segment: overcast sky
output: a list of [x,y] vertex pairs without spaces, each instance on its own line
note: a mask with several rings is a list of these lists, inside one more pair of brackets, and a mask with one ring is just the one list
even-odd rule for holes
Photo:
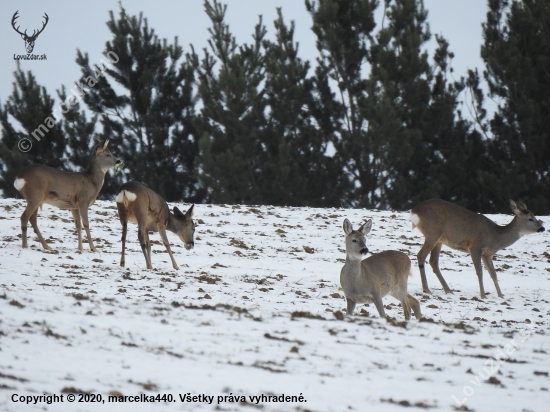
[[[11,26],[12,15],[19,9],[18,25],[29,34],[42,27],[44,12],[49,15],[49,23],[37,39],[33,53],[38,55],[46,54],[47,61],[21,61],[22,69],[31,71],[52,96],[58,98],[55,90],[64,85],[70,90],[80,73],[75,61],[77,49],[88,53],[92,64],[100,62],[106,41],[112,38],[106,26],[109,9],[118,14],[119,7],[117,0],[75,1],[45,0],[5,1],[0,4],[0,59],[0,103],[4,103],[12,91],[13,73],[16,68],[15,54],[26,54],[24,42]],[[429,12],[428,20],[432,34],[442,34],[450,43],[450,48],[455,54],[453,65],[455,78],[466,75],[467,69],[476,67],[482,71],[483,64],[479,56],[482,41],[481,24],[486,18],[486,0],[424,0],[425,7]],[[205,13],[202,0],[127,0],[122,3],[129,14],[137,14],[141,11],[159,36],[172,42],[176,35],[180,43],[186,52],[192,43],[197,51],[206,46],[210,23]],[[249,42],[259,15],[263,15],[263,20],[268,30],[268,36],[273,36],[273,22],[276,17],[276,7],[281,7],[286,21],[294,20],[296,25],[295,38],[300,44],[300,54],[303,59],[314,62],[318,54],[315,45],[315,37],[310,29],[311,19],[302,0],[230,0],[224,2],[228,4],[227,21],[238,43]]]

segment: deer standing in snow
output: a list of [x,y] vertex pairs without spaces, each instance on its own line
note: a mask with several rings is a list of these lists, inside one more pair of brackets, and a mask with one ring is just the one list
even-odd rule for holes
[[385,318],[385,313],[382,298],[387,295],[391,295],[401,302],[406,320],[410,319],[412,309],[416,318],[421,319],[420,305],[417,299],[407,293],[407,281],[411,271],[411,262],[408,256],[402,252],[391,250],[381,252],[362,260],[362,257],[368,253],[364,237],[370,232],[372,225],[372,220],[367,221],[358,230],[354,230],[349,220],[345,218],[343,228],[346,236],[345,240],[346,248],[346,261],[341,271],[340,282],[347,300],[347,314],[352,315],[357,303],[369,303],[373,302],[377,309],[380,317]]
[[493,265],[493,255],[500,250],[513,244],[521,237],[528,234],[545,231],[541,221],[537,219],[522,201],[515,202],[510,199],[510,205],[515,216],[511,222],[505,226],[498,225],[483,215],[475,213],[455,204],[439,199],[433,199],[422,202],[412,209],[410,217],[413,228],[418,228],[425,237],[424,243],[417,255],[423,290],[427,293],[431,293],[428,287],[424,265],[427,255],[430,254],[429,263],[442,285],[445,293],[452,293],[441,273],[439,267],[439,255],[443,244],[455,249],[464,251],[470,254],[478,278],[481,298],[486,298],[482,276],[482,260],[485,265],[494,283],[498,296],[503,297],[499,286],[496,272]]
[[44,203],[52,205],[62,209],[70,209],[74,218],[78,237],[78,250],[82,250],[81,227],[84,225],[91,251],[96,251],[89,228],[88,209],[95,201],[103,185],[106,172],[120,162],[107,148],[109,141],[108,139],[95,145],[91,152],[90,165],[87,172],[72,172],[62,171],[43,165],[32,165],[20,171],[16,176],[14,186],[26,200],[27,204],[21,217],[22,247],[27,249],[27,227],[29,220],[41,244],[44,249],[51,249],[44,239],[37,226],[37,220],[38,210]]
[[131,181],[122,185],[118,190],[116,200],[120,220],[123,229],[122,238],[122,250],[120,266],[125,267],[125,246],[128,220],[138,224],[138,239],[145,258],[147,269],[152,269],[151,258],[151,246],[148,235],[149,231],[159,232],[161,239],[169,254],[174,269],[179,269],[173,256],[166,234],[166,230],[173,232],[182,240],[187,250],[193,249],[194,245],[193,237],[195,229],[195,225],[192,219],[194,205],[192,205],[184,215],[176,206],[171,213],[165,200],[159,195],[141,183],[135,181]]

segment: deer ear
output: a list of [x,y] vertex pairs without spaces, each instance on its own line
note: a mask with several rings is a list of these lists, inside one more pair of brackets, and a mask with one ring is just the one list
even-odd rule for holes
[[100,141],[102,140],[96,139],[98,143],[96,147],[95,154],[97,155],[105,150],[108,144],[109,140],[110,139],[106,139],[105,142]]
[[359,230],[363,235],[367,235],[371,230],[372,226],[372,220],[370,219],[360,227]]
[[520,209],[519,209],[517,204],[514,200],[510,199],[510,205],[512,212],[516,215],[520,215],[521,213]]
[[346,235],[349,235],[353,230],[353,228],[351,222],[347,219],[345,219],[343,223],[343,229]]
[[520,199],[518,199],[518,201],[516,203],[519,209],[525,213],[526,212],[528,212],[528,209],[525,203]]
[[173,214],[178,218],[185,218],[185,216],[175,205],[173,208]]
[[193,215],[194,205],[194,203],[188,210],[185,215],[186,219],[191,219]]

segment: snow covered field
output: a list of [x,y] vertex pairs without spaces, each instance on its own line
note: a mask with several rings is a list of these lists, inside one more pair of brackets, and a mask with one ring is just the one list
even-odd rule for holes
[[[97,201],[90,211],[92,236],[100,252],[76,251],[76,234],[70,213],[45,205],[37,224],[56,253],[43,252],[29,224],[29,249],[21,250],[20,217],[25,201],[10,199],[0,201],[0,411],[99,411],[393,411],[427,409],[437,411],[547,411],[550,403],[550,260],[548,232],[529,235],[498,254],[495,262],[504,299],[498,298],[489,275],[485,271],[486,300],[480,300],[477,278],[468,255],[444,247],[440,260],[443,273],[454,294],[446,295],[428,266],[427,275],[433,295],[423,295],[415,257],[423,240],[419,231],[412,231],[407,213],[360,210],[199,205],[195,206],[195,249],[187,252],[178,238],[168,233],[180,271],[174,271],[158,235],[153,233],[153,270],[147,270],[137,239],[137,225],[129,225],[126,268],[119,267],[121,230],[114,202]],[[413,259],[413,276],[409,281],[409,292],[420,300],[425,319],[404,324],[400,303],[391,297],[383,298],[390,321],[380,319],[373,305],[358,305],[357,316],[341,319],[346,304],[339,286],[339,273],[345,257],[342,221],[346,216],[356,227],[367,218],[373,218],[373,229],[366,239],[371,252],[393,249],[404,251]],[[107,397],[140,395],[173,397],[173,403],[110,403]],[[63,395],[63,402],[48,405],[45,397],[35,404],[25,404],[26,396]],[[512,219],[510,214],[490,217],[502,225]],[[278,402],[282,394],[295,397],[295,402]],[[75,403],[67,401],[71,393],[76,393]],[[541,217],[548,229],[550,218]]]

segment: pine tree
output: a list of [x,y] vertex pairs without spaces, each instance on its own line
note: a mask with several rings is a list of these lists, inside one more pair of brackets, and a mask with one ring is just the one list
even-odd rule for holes
[[[19,170],[32,164],[43,164],[63,170],[69,168],[65,153],[66,143],[60,122],[61,118],[54,115],[54,99],[50,97],[45,88],[39,85],[31,72],[23,72],[18,64],[14,76],[13,91],[5,103],[0,109],[0,121],[2,138],[0,142],[0,187],[5,197],[19,197],[18,193],[13,186],[15,176]],[[27,152],[20,151],[18,144],[21,140],[25,151],[25,145],[30,143],[31,149]],[[28,139],[23,145],[22,139]]]
[[[101,137],[111,139],[110,147],[113,153],[127,164],[123,174],[126,179],[138,180],[151,187],[168,201],[185,200],[191,202],[202,201],[203,195],[198,187],[193,166],[198,147],[194,137],[193,122],[195,99],[193,92],[194,72],[192,65],[186,60],[176,38],[172,45],[158,38],[143,16],[130,16],[121,6],[118,20],[111,11],[107,25],[114,38],[106,43],[104,61],[91,65],[87,54],[78,51],[76,61],[81,68],[82,76],[78,83],[83,87],[83,99],[89,109],[100,117],[102,128]],[[116,187],[106,185],[104,192],[113,193]]]
[[[332,122],[333,136],[333,143],[336,149],[335,157],[355,189],[348,193],[344,202],[356,206],[372,207],[380,203],[379,184],[381,171],[378,153],[380,147],[376,145],[368,131],[368,122],[362,111],[365,105],[367,84],[363,72],[368,68],[369,50],[375,25],[374,12],[378,4],[377,0],[324,0],[314,1],[306,0],[306,7],[312,17],[313,23],[312,29],[317,37],[317,47],[320,53],[319,64],[317,71],[317,83],[323,94],[323,106],[335,108],[339,117],[326,118]],[[330,93],[322,85],[335,84],[338,91],[339,102],[330,102]]]
[[294,41],[294,22],[288,27],[284,22],[281,9],[278,9],[278,18],[274,23],[276,31],[276,42],[265,41],[265,93],[267,116],[267,123],[260,136],[262,142],[261,179],[260,183],[263,203],[278,205],[308,206],[339,206],[346,187],[347,182],[335,158],[327,155],[328,147],[332,137],[331,133],[324,129],[321,105],[314,78],[309,75],[310,65],[298,58],[298,46]]
[[262,94],[261,85],[264,80],[264,59],[262,41],[267,31],[261,21],[256,25],[252,44],[237,45],[228,25],[224,20],[227,7],[215,1],[205,1],[205,10],[213,25],[209,30],[211,37],[208,42],[210,51],[206,48],[201,59],[194,50],[192,55],[198,74],[198,90],[203,106],[197,118],[197,132],[200,137],[199,141],[200,153],[197,162],[203,187],[208,188],[209,200],[218,203],[241,204],[262,204],[262,197],[259,185],[261,142],[259,135],[265,129],[266,121],[264,117],[265,103]]
[[[480,53],[486,65],[484,76],[489,87],[489,96],[498,102],[498,107],[487,128],[493,134],[489,142],[490,166],[485,176],[486,184],[490,186],[497,211],[506,210],[508,199],[521,197],[536,213],[550,213],[550,203],[549,159],[550,155],[550,124],[548,120],[550,103],[550,3],[545,0],[526,0],[522,1],[490,0],[487,22],[483,24],[484,42]],[[475,73],[471,73],[472,83],[475,85]],[[478,102],[482,102],[482,96],[478,95]]]
[[388,3],[387,24],[377,35],[377,41],[372,50],[372,69],[369,81],[368,116],[372,130],[381,128],[385,136],[387,147],[385,163],[387,174],[383,186],[387,187],[387,205],[393,208],[407,209],[426,199],[434,197],[450,200],[476,210],[482,207],[481,187],[478,176],[483,168],[484,143],[481,135],[472,129],[471,123],[463,118],[459,109],[459,96],[465,86],[463,77],[457,81],[449,81],[450,63],[453,56],[448,43],[443,37],[435,35],[437,46],[431,63],[426,51],[421,50],[431,37],[427,20],[428,14],[420,0],[396,0]]
[[355,190],[350,191],[347,199],[350,205],[372,207],[406,209],[427,198],[440,197],[478,210],[483,201],[480,175],[483,168],[484,143],[482,136],[473,129],[471,123],[463,118],[459,109],[459,96],[464,87],[464,79],[448,81],[452,56],[445,38],[436,35],[437,46],[432,63],[424,47],[431,37],[427,20],[427,13],[421,0],[385,0],[383,25],[376,34],[373,15],[378,1],[320,0],[316,2],[305,1],[312,16],[323,68],[336,83],[340,96],[340,103],[345,109],[339,136],[335,141],[337,155],[355,185]]
[[[66,155],[69,161],[68,169],[72,169],[76,171],[81,171],[86,170],[89,164],[91,149],[100,137],[96,130],[98,116],[94,115],[91,120],[88,120],[86,113],[80,108],[80,104],[77,100],[74,105],[70,105],[70,110],[63,114],[63,118],[60,127],[63,133],[66,144]],[[58,97],[61,102],[67,102],[69,95],[64,85],[58,92]],[[111,180],[107,178],[105,184]],[[104,193],[100,191],[100,197]]]

